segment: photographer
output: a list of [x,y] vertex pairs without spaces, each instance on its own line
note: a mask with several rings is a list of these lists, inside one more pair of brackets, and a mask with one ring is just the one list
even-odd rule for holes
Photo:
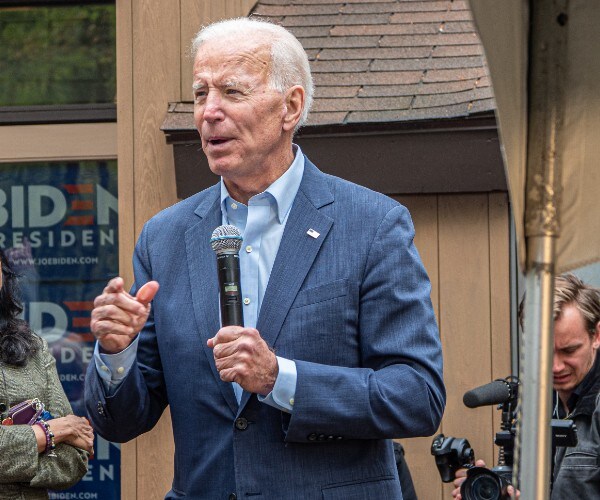
[[[467,469],[459,469],[456,473],[456,478],[453,482],[455,488],[452,492],[453,498],[457,500],[463,500],[460,492],[462,483],[465,481],[467,474]],[[520,499],[520,492],[512,486],[507,486],[507,494],[512,498]],[[487,467],[485,462],[480,459],[475,462],[475,467]]]
[[[578,444],[574,447],[557,447],[554,452],[551,500],[569,498],[600,498],[600,358],[596,355],[600,344],[600,290],[587,285],[572,274],[565,274],[555,278],[554,309],[554,349],[553,368],[554,405],[553,418],[573,420],[577,428]],[[466,470],[462,469],[456,472],[455,489],[452,494],[455,499],[461,499],[460,486],[464,481]],[[522,326],[523,310],[521,306],[520,317]],[[481,460],[477,465],[485,466]],[[520,498],[517,490],[515,498]]]

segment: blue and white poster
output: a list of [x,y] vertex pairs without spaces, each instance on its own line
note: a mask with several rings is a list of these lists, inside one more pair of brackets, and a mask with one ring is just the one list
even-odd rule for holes
[[[118,236],[117,169],[116,161],[82,161],[4,165],[0,179],[0,244],[20,278],[24,309],[23,316],[37,333],[47,340],[56,360],[59,377],[76,415],[84,415],[83,390],[86,370],[93,357],[94,341],[89,328],[94,298],[101,293],[107,281],[118,274]],[[94,458],[90,460],[89,471],[79,483],[69,490],[50,492],[50,499],[81,499],[118,500],[120,496],[120,447],[96,436]]]
[[10,250],[11,259],[15,266],[22,270],[27,278],[34,281],[95,280],[105,280],[113,275],[118,266],[118,226],[116,161],[79,162],[20,164],[3,167],[3,174],[0,180],[0,247]]

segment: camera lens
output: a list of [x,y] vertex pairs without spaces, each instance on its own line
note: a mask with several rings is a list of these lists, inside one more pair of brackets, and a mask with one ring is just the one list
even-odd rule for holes
[[502,500],[511,498],[507,494],[506,489],[509,483],[502,477],[493,471],[489,469],[481,467],[475,467],[468,470],[466,479],[461,486],[461,495],[464,500]]
[[475,477],[470,487],[472,498],[483,500],[492,500],[501,498],[500,486],[495,478],[487,475],[482,475]]

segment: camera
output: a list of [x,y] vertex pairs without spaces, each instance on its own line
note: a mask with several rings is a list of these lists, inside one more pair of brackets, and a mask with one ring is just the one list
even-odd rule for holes
[[506,488],[511,484],[512,466],[500,465],[491,469],[475,466],[474,452],[467,439],[462,438],[446,437],[442,434],[438,434],[432,442],[431,452],[435,459],[440,476],[443,482],[450,482],[454,479],[456,471],[462,468],[467,468],[467,478],[461,486],[461,495],[464,500],[475,500],[510,499]]
[[[467,439],[437,435],[432,441],[431,452],[435,459],[442,482],[450,482],[454,479],[456,471],[462,468],[467,469],[466,479],[461,486],[461,495],[464,500],[500,500],[511,499],[506,491],[512,480],[519,382],[516,377],[510,376],[505,379],[499,379],[465,393],[463,401],[466,406],[472,408],[489,405],[497,405],[502,410],[501,429],[496,435],[494,442],[499,447],[498,466],[491,469],[475,466],[474,452]],[[552,446],[575,446],[577,442],[576,428],[572,420],[552,420]]]
[[461,487],[461,495],[464,500],[476,500],[509,499],[511,498],[507,491],[507,487],[511,484],[512,467],[499,466],[491,469],[480,467],[476,467],[472,468],[467,471],[467,478]]
[[462,468],[469,468],[474,467],[475,460],[474,457],[474,452],[467,439],[461,438],[445,437],[444,434],[439,434],[433,440],[431,448],[431,453],[435,458],[437,468],[443,482],[450,482],[454,479],[456,471]]

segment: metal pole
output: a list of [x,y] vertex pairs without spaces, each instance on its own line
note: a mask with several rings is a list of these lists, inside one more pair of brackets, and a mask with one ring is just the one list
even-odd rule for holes
[[528,98],[528,138],[525,210],[525,230],[527,253],[525,319],[521,365],[520,417],[518,421],[514,476],[524,500],[548,500],[550,491],[551,452],[550,431],[553,345],[553,314],[555,243],[560,234],[559,213],[561,189],[562,143],[563,121],[565,109],[565,69],[567,65],[568,15],[569,0],[530,0],[530,24]]
[[555,237],[546,236],[528,239],[528,252],[530,256],[526,278],[526,290],[525,315],[521,370],[520,413],[517,446],[515,463],[520,464],[520,470],[515,469],[515,473],[520,475],[519,488],[521,492],[521,498],[541,500],[549,498],[550,488],[551,452],[550,426],[552,403],[553,322],[554,255]]

